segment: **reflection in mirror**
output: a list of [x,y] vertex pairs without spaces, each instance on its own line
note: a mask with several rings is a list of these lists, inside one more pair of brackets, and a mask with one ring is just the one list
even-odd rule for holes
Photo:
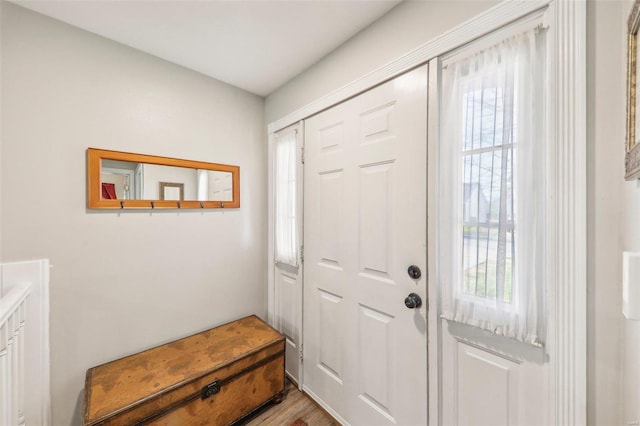
[[[89,208],[120,208],[135,207],[184,208],[239,207],[239,167],[212,163],[207,163],[94,149],[89,148],[88,153],[89,185]],[[163,203],[149,203],[152,201],[162,201]],[[100,177],[92,179],[96,175]]]
[[110,160],[103,160],[101,170],[101,197],[104,199],[141,199],[140,194],[140,186],[137,178],[137,168],[141,166],[135,163]]
[[233,200],[232,175],[230,172],[211,171],[203,170],[198,170],[198,201],[229,201]]
[[[103,159],[101,170],[101,199],[140,200],[186,200],[209,201],[233,201],[232,173],[228,172],[193,169],[178,167],[136,163]],[[174,192],[178,188],[182,188],[182,191]],[[181,192],[183,198],[177,198]],[[167,194],[171,194],[170,199]]]
[[184,201],[184,184],[180,183],[160,182],[160,190],[159,194],[161,200],[165,200]]

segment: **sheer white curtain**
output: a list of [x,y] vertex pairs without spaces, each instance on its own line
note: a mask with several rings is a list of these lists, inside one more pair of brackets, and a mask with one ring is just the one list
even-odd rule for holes
[[441,315],[445,319],[473,326],[538,346],[544,344],[545,316],[544,296],[545,166],[544,99],[545,39],[544,30],[536,28],[465,56],[463,52],[443,62],[442,77],[443,85],[441,135],[439,148],[438,219],[438,260],[441,290]]
[[275,258],[277,262],[294,266],[298,266],[298,252],[297,209],[297,163],[296,158],[297,146],[296,142],[297,134],[297,125],[296,128],[286,129],[275,135],[274,159],[275,225]]

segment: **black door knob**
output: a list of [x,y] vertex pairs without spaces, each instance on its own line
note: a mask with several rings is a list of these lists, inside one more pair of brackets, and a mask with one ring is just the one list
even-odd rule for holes
[[422,303],[421,297],[417,294],[415,293],[411,293],[406,297],[404,302],[406,307],[410,309],[417,309],[421,307]]
[[421,271],[419,267],[415,265],[411,265],[408,269],[407,271],[409,276],[413,279],[419,279],[421,276]]

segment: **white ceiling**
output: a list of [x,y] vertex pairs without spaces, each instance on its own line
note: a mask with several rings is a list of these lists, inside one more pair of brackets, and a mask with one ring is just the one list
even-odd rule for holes
[[326,55],[398,4],[401,0],[239,0],[119,0],[103,1],[81,0],[64,1],[54,0],[14,0],[14,3],[202,73],[262,96],[267,95]]

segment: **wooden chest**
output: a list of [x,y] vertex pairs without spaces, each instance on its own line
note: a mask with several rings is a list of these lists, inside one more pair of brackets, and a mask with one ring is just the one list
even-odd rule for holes
[[279,402],[284,394],[284,337],[254,315],[133,355],[89,369],[86,374],[84,425],[122,425],[141,424],[164,425],[228,425],[240,419],[261,406],[271,401]]

